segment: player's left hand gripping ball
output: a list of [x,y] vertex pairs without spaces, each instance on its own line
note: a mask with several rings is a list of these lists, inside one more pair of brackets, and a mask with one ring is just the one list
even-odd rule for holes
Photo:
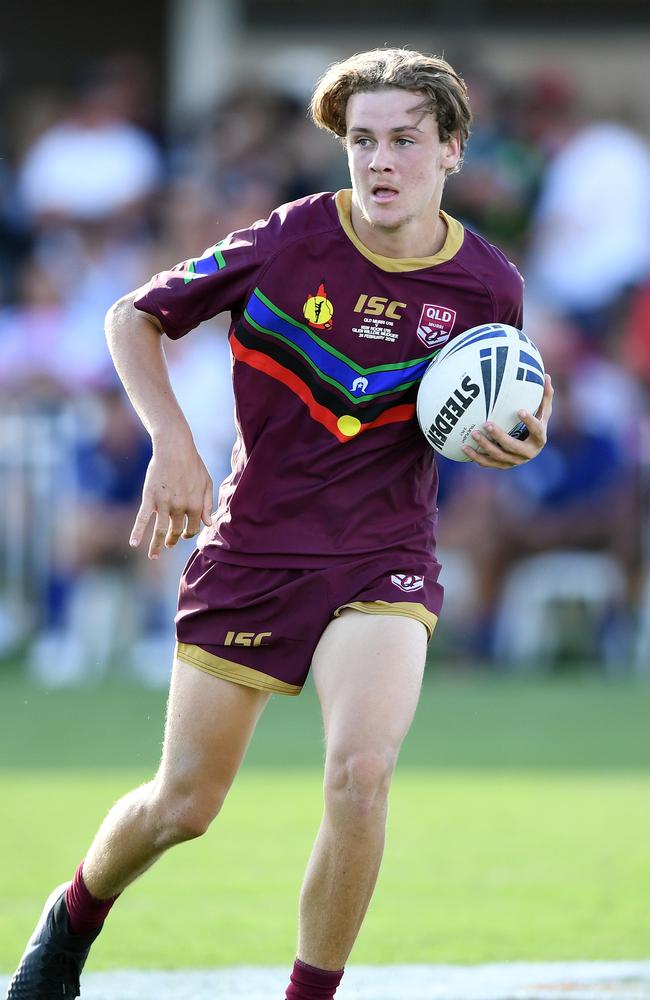
[[506,469],[520,465],[535,457],[546,444],[548,423],[552,412],[553,389],[551,377],[547,372],[545,376],[544,392],[541,405],[534,416],[523,409],[517,412],[528,433],[524,440],[515,438],[496,425],[490,422],[486,423],[482,430],[477,429],[471,433],[480,450],[467,445],[462,448],[469,460],[484,467]]

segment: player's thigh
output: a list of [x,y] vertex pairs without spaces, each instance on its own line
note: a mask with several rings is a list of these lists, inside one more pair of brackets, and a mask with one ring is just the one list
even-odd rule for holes
[[349,608],[329,624],[316,649],[312,664],[312,670],[322,710],[328,752],[336,748],[337,752],[349,754],[377,751],[396,754],[412,721],[420,693],[426,656],[427,634],[424,625],[415,619],[398,615],[370,615]]
[[187,785],[195,789],[208,788],[227,790],[239,767],[258,720],[269,697],[268,693],[217,677],[176,659],[174,663],[168,701],[162,757],[157,778],[161,787]]

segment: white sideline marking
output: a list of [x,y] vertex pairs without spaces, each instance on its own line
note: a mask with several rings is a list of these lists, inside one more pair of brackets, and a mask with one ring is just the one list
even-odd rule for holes
[[[501,963],[476,966],[422,965],[388,966],[350,966],[335,1000],[343,1000],[562,1000],[650,1000],[650,960],[639,961],[609,962]],[[239,967],[216,970],[161,972],[131,971],[86,973],[82,978],[82,1000],[231,1000],[282,1000],[288,980],[288,970],[284,968]],[[0,976],[0,993],[7,989],[9,979]]]

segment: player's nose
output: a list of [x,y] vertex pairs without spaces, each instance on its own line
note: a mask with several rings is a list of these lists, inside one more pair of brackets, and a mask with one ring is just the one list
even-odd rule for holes
[[393,170],[392,158],[391,157],[390,148],[378,142],[375,148],[373,155],[369,163],[370,170],[374,172],[381,172]]

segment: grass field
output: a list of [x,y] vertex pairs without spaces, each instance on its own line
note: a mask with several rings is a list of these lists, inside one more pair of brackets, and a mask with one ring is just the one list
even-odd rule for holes
[[[392,792],[388,847],[378,892],[353,955],[354,963],[468,963],[484,961],[641,958],[648,955],[648,888],[650,884],[650,686],[634,681],[607,682],[593,677],[526,680],[433,674],[427,679],[416,721],[403,752]],[[262,720],[243,769],[221,816],[206,838],[172,851],[136,888],[126,894],[93,951],[93,968],[178,968],[245,964],[286,965],[294,953],[296,899],[304,866],[320,814],[321,735],[316,700],[310,688],[298,700],[275,698]],[[49,889],[71,874],[108,805],[132,785],[149,777],[157,760],[165,696],[124,685],[68,692],[45,692],[29,687],[12,672],[0,678],[0,793],[4,820],[0,828],[0,971],[12,969]]]

